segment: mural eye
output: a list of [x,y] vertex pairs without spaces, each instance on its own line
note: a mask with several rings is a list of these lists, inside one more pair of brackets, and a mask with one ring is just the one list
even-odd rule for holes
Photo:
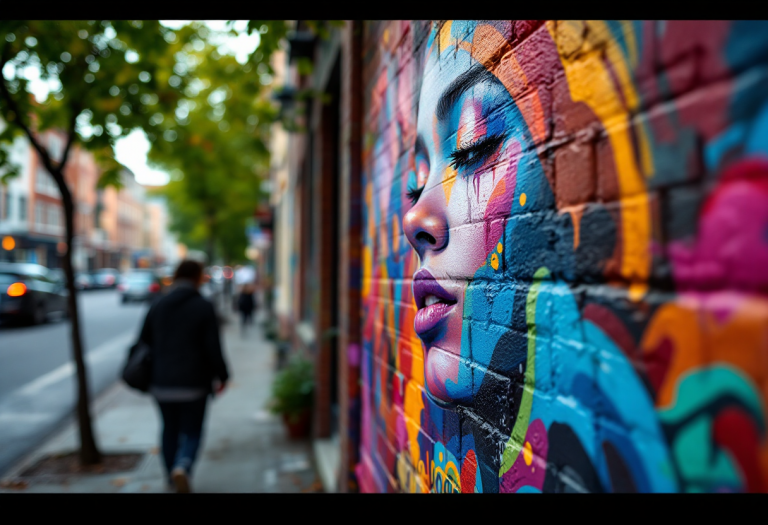
[[501,134],[484,137],[468,145],[460,147],[450,154],[451,161],[450,164],[454,169],[468,168],[475,169],[484,162],[496,152],[505,139],[504,135]]
[[409,188],[406,195],[413,205],[417,202],[421,195],[423,191],[425,186],[423,186],[416,188]]

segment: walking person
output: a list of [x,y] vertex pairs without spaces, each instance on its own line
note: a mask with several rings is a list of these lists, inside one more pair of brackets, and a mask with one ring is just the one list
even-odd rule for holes
[[256,306],[255,293],[255,289],[254,285],[249,283],[244,285],[241,289],[238,299],[238,308],[241,314],[241,330],[243,334],[245,333],[246,325],[251,324],[254,310]]
[[212,303],[200,295],[199,288],[203,281],[203,266],[196,261],[184,260],[175,270],[173,288],[152,305],[145,319],[140,338],[149,346],[152,357],[152,378],[149,392],[156,400],[162,419],[162,452],[168,485],[181,493],[190,492],[190,476],[201,442],[208,395],[222,394],[229,378],[228,368],[222,353],[218,322]]

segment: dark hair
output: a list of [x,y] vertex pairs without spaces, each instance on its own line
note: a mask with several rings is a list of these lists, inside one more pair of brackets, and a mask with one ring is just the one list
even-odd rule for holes
[[174,276],[174,280],[183,279],[187,279],[196,282],[200,282],[203,272],[203,267],[199,262],[192,260],[184,260],[179,265],[175,271]]

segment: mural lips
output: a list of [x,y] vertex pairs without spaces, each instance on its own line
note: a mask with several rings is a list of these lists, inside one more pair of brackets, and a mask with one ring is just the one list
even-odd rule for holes
[[413,293],[418,311],[415,316],[414,327],[417,334],[425,343],[436,335],[436,329],[441,325],[443,320],[454,310],[457,299],[442,287],[428,270],[423,268],[414,274]]

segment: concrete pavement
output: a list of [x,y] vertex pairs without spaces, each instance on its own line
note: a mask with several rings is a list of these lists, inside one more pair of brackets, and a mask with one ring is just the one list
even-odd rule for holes
[[[45,325],[31,326],[1,326],[0,331],[0,477],[23,456],[38,447],[58,429],[72,414],[76,401],[76,381],[71,351],[69,322],[53,320]],[[112,290],[82,292],[78,297],[81,314],[81,327],[91,395],[96,398],[114,384],[125,356],[126,349],[135,337],[149,305],[141,304],[120,305],[118,292]]]
[[[231,372],[231,382],[227,391],[208,405],[203,442],[191,481],[193,491],[198,493],[307,492],[321,491],[309,441],[290,441],[281,421],[266,410],[272,379],[275,372],[275,352],[272,344],[264,339],[258,320],[243,336],[234,316],[222,308],[228,321],[222,328],[223,345]],[[107,474],[81,474],[65,476],[23,476],[24,472],[45,456],[70,452],[77,449],[77,430],[74,422],[70,422],[57,434],[6,473],[2,481],[22,481],[25,488],[0,488],[0,492],[139,493],[165,492],[159,449],[160,425],[158,412],[151,398],[132,391],[119,382],[92,403],[98,444],[104,454],[139,453],[141,458],[137,466],[130,471]]]

